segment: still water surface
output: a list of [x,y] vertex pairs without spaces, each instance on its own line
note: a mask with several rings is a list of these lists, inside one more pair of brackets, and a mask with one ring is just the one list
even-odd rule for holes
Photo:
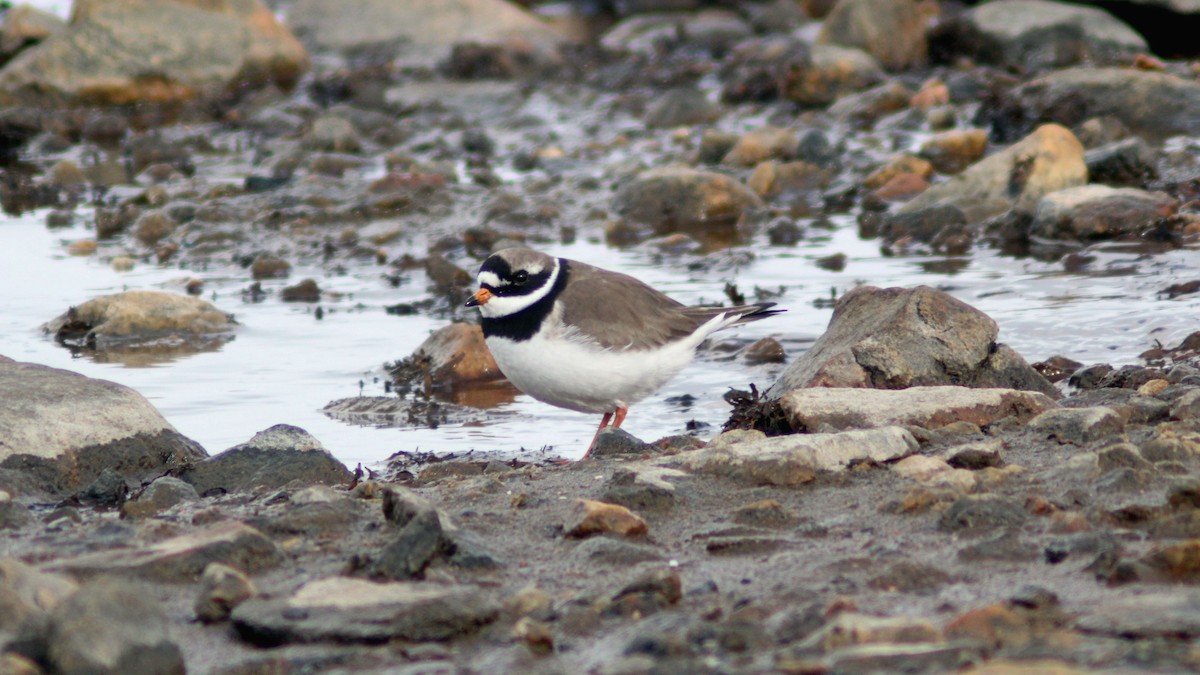
[[[326,417],[320,410],[328,401],[360,394],[382,395],[383,363],[406,356],[446,320],[386,314],[384,306],[425,298],[424,272],[417,271],[397,289],[382,279],[383,266],[346,262],[337,274],[320,268],[294,269],[290,282],[264,282],[272,290],[311,276],[332,299],[323,299],[324,319],[315,319],[312,306],[281,302],[275,293],[259,304],[244,302],[240,291],[250,284],[248,272],[236,267],[195,271],[140,263],[130,272],[115,272],[101,258],[67,256],[65,244],[94,236],[84,225],[49,231],[42,211],[0,219],[0,355],[65,368],[128,385],[149,398],[172,424],[214,454],[275,423],[290,423],[307,429],[345,463],[377,463],[396,451],[520,450],[550,446],[567,458],[581,453],[598,420],[521,397],[477,418],[481,423],[426,429],[382,429],[351,426]],[[832,311],[814,303],[861,283],[883,286],[933,285],[985,311],[1001,325],[1001,338],[1032,362],[1058,353],[1086,363],[1130,364],[1156,339],[1170,346],[1200,327],[1200,299],[1196,295],[1169,300],[1157,295],[1167,285],[1200,277],[1200,250],[1181,250],[1150,256],[1117,250],[1098,252],[1092,277],[1064,273],[1060,264],[1008,258],[978,249],[966,267],[952,274],[927,271],[928,259],[882,257],[875,242],[859,240],[848,217],[792,249],[751,244],[757,256],[743,267],[689,271],[685,259],[664,258],[644,250],[620,251],[589,241],[548,247],[548,252],[631,273],[686,303],[724,300],[724,282],[735,281],[746,295],[756,286],[787,289],[777,302],[789,312],[725,335],[746,341],[769,335],[782,339],[792,359],[824,330]],[[182,293],[182,280],[191,276],[205,280],[205,296],[240,322],[235,339],[218,349],[140,368],[74,356],[38,331],[39,324],[96,295],[131,289],[158,288]],[[691,420],[713,426],[700,432],[706,438],[726,419],[728,408],[721,397],[730,386],[769,385],[776,371],[709,351],[654,397],[633,408],[625,428],[646,440],[684,431]],[[839,252],[849,256],[844,272],[827,271],[813,263],[817,258]],[[696,397],[687,407],[672,398],[686,394]]]

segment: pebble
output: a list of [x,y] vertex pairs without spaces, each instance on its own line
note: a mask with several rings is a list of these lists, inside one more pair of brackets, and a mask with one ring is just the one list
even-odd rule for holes
[[1063,444],[1086,445],[1111,437],[1124,431],[1125,425],[1120,416],[1109,407],[1094,407],[1092,408],[1063,408],[1048,410],[1029,421],[1029,430],[1057,440]]
[[224,564],[214,562],[206,566],[202,574],[193,609],[197,618],[203,622],[208,623],[226,620],[235,607],[258,593],[253,582],[244,572]]

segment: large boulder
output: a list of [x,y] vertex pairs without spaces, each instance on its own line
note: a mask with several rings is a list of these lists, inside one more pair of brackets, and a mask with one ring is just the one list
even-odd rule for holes
[[998,325],[986,314],[943,292],[924,286],[911,289],[859,286],[839,299],[825,334],[783,372],[769,392],[776,399],[793,390],[808,387],[845,387],[899,389],[917,386],[956,385],[975,387],[998,387],[1035,391],[1058,399],[1056,389],[1010,348],[996,343]]
[[150,479],[173,467],[204,458],[207,454],[198,444],[178,433],[144,397],[123,385],[37,364],[17,362],[0,357],[0,487],[16,495],[40,492],[69,493],[92,482],[106,469],[135,481]]
[[435,2],[420,0],[297,0],[288,10],[287,24],[307,47],[315,52],[324,51],[356,52],[383,49],[400,52],[401,59],[432,63],[445,59],[454,44],[467,42],[517,44],[529,46],[540,52],[550,53],[566,37],[557,29],[512,3],[502,0],[442,0]]
[[1006,98],[1016,104],[1024,120],[1049,120],[1073,127],[1089,118],[1114,117],[1136,134],[1151,138],[1200,134],[1200,117],[1194,113],[1200,106],[1200,83],[1166,73],[1120,68],[1074,68],[1050,73],[1015,89]]
[[76,0],[68,28],[48,37],[44,42],[19,54],[0,73],[0,104],[65,105],[157,103],[169,104],[200,100],[244,87],[273,83],[289,88],[310,65],[303,46],[276,20],[271,10],[257,0]]
[[882,66],[891,70],[898,70],[923,65],[927,57],[926,28],[929,16],[915,0],[840,0],[825,19],[817,42],[824,44],[835,44],[862,49],[877,59]]
[[952,205],[962,210],[969,223],[977,223],[1015,207],[1031,212],[1042,197],[1057,190],[1085,184],[1088,179],[1083,146],[1070,130],[1055,124],[1047,124],[1005,150],[985,158],[945,182],[936,184],[901,207],[897,213],[902,214],[916,213],[937,205]]
[[1134,54],[1145,53],[1148,49],[1145,39],[1129,26],[1102,9],[1083,5],[1041,0],[998,0],[979,5],[938,30],[935,42],[948,52],[969,56],[979,61],[1006,66],[1017,66],[1029,71],[1064,67],[1086,63],[1105,65],[1118,65],[1130,62]]

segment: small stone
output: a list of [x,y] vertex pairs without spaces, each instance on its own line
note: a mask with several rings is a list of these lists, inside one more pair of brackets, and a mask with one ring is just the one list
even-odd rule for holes
[[675,504],[675,486],[647,469],[632,470],[620,469],[615,472],[599,496],[601,501],[620,505],[637,512],[655,511],[659,512],[669,510]]
[[733,514],[733,520],[737,523],[754,527],[783,528],[789,527],[796,522],[796,517],[786,509],[776,499],[766,499],[749,503],[738,508]]
[[963,547],[957,553],[957,559],[967,562],[986,560],[994,560],[1018,562],[1031,562],[1037,560],[1039,556],[1039,552],[1036,546],[1021,539],[1019,531],[1015,529],[1007,529],[998,535]]
[[133,235],[145,246],[152,247],[160,241],[170,235],[177,228],[177,223],[162,211],[148,211],[138,218],[133,227]]
[[1086,445],[1122,433],[1125,425],[1121,417],[1109,407],[1094,407],[1092,408],[1062,408],[1045,411],[1030,421],[1028,426],[1031,431],[1056,440],[1063,444]]
[[902,154],[889,159],[884,165],[876,169],[864,179],[864,185],[871,189],[879,189],[900,175],[915,175],[926,180],[934,175],[934,167],[928,160],[909,154]]
[[92,483],[79,492],[79,498],[82,502],[102,507],[115,507],[124,502],[129,492],[129,487],[125,478],[114,470],[106,467]]
[[630,566],[643,562],[664,560],[665,555],[663,551],[653,546],[602,536],[589,538],[577,545],[570,555],[581,567],[596,563],[618,566]]
[[325,116],[314,121],[309,131],[305,134],[303,142],[306,148],[321,151],[354,153],[362,150],[362,140],[351,122],[337,117]]
[[1137,446],[1129,443],[1119,443],[1112,446],[1105,447],[1097,452],[1100,470],[1107,471],[1119,468],[1128,468],[1143,471],[1151,470],[1154,466],[1144,458]]
[[35,521],[30,514],[29,509],[24,505],[8,499],[6,500],[0,500],[0,530],[17,529],[30,525]]
[[625,507],[613,504],[589,500],[577,499],[564,522],[564,533],[570,537],[586,537],[596,534],[611,532],[625,536],[636,536],[645,535],[648,531],[645,521]]
[[836,616],[815,633],[801,643],[801,647],[824,653],[828,653],[854,645],[936,643],[941,641],[941,633],[929,620],[913,617],[877,617],[847,612]]
[[772,337],[764,337],[749,345],[743,353],[745,361],[750,364],[785,363],[786,355],[783,345],[776,339]]
[[1195,420],[1200,419],[1200,388],[1189,391],[1178,398],[1177,398],[1170,408],[1170,415],[1172,419],[1179,420]]
[[259,280],[285,278],[290,275],[291,268],[291,264],[287,261],[275,256],[264,254],[256,258],[251,265],[251,275],[253,279]]
[[766,127],[743,134],[722,160],[723,164],[734,166],[749,167],[755,166],[770,159],[789,159],[793,157],[799,141],[794,132],[788,129],[772,127]]
[[704,92],[692,87],[672,89],[662,93],[647,111],[644,119],[647,126],[653,128],[670,128],[706,124],[714,121],[720,117],[721,111],[714,103],[710,102]]
[[642,441],[623,429],[615,428],[608,426],[598,434],[595,445],[588,456],[590,458],[621,457],[638,456],[656,451],[655,447]]
[[672,569],[659,569],[647,573],[622,588],[612,596],[610,605],[607,613],[625,616],[646,616],[676,604],[682,599],[682,582],[678,572]]
[[127,502],[122,505],[122,516],[127,517],[149,517],[167,510],[176,505],[185,501],[194,501],[199,499],[199,495],[192,485],[177,478],[169,476],[164,476],[156,479],[137,496],[136,500]]
[[886,592],[913,593],[927,595],[944,585],[952,581],[950,575],[934,566],[910,561],[900,561],[890,565],[884,573],[869,580],[868,587]]
[[938,530],[953,532],[958,531],[975,532],[1002,527],[1018,527],[1027,520],[1027,515],[1022,508],[1008,499],[994,495],[966,496],[956,501],[943,513],[938,522]]
[[219,563],[214,562],[206,566],[200,580],[200,585],[193,608],[197,618],[206,623],[227,620],[234,608],[257,593],[255,586],[249,577],[238,569]]
[[321,297],[321,291],[314,279],[304,279],[297,284],[283,288],[280,293],[281,300],[285,302],[319,302]]
[[983,157],[988,143],[988,133],[981,129],[964,129],[940,132],[923,143],[919,154],[931,163],[938,172],[947,175],[956,174]]
[[113,270],[119,272],[127,272],[133,270],[136,265],[136,261],[132,258],[126,257],[117,257],[112,259],[110,264]]

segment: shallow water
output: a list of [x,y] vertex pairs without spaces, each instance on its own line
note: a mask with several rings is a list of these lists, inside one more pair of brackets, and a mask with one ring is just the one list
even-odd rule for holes
[[[0,219],[0,264],[5,311],[0,317],[0,353],[16,359],[64,368],[129,385],[150,399],[173,425],[214,454],[275,423],[290,423],[307,429],[345,463],[377,463],[396,451],[534,450],[548,445],[566,458],[580,455],[598,420],[521,397],[471,422],[432,429],[383,429],[356,427],[327,418],[320,409],[334,398],[383,394],[383,363],[409,355],[429,333],[446,322],[425,316],[388,316],[384,306],[426,298],[424,272],[416,271],[397,289],[382,279],[385,268],[371,263],[341,262],[342,272],[296,267],[289,281],[262,282],[274,290],[312,276],[326,293],[324,319],[316,320],[312,305],[281,302],[274,293],[258,304],[244,301],[240,292],[251,283],[247,271],[234,267],[191,270],[140,263],[131,272],[114,272],[101,257],[71,257],[64,245],[94,236],[84,225],[49,231],[42,211]],[[1200,267],[1200,251],[1185,249],[1149,256],[1117,251],[1094,251],[1093,276],[1067,275],[1059,264],[1007,258],[985,249],[977,250],[962,269],[950,274],[927,271],[925,264],[941,259],[882,257],[876,242],[859,240],[851,218],[834,218],[835,230],[810,229],[809,239],[794,248],[750,244],[757,257],[741,268],[689,271],[686,258],[673,258],[643,249],[620,251],[589,241],[546,247],[547,251],[633,274],[686,303],[724,300],[723,284],[733,280],[748,298],[755,286],[786,290],[777,300],[787,313],[723,335],[745,342],[772,334],[783,341],[792,359],[824,330],[832,310],[814,305],[861,282],[881,286],[934,285],[983,310],[1000,324],[1001,338],[1032,362],[1058,353],[1086,363],[1128,364],[1156,340],[1171,346],[1197,328],[1200,298],[1195,295],[1169,300],[1156,295],[1166,285],[1195,278]],[[218,349],[140,368],[75,356],[38,331],[40,323],[93,296],[134,288],[161,288],[178,292],[189,276],[205,280],[205,297],[238,319],[236,338]],[[711,349],[655,396],[633,408],[624,427],[645,440],[685,431],[691,420],[701,424],[701,436],[712,435],[728,415],[722,396],[730,386],[769,385],[779,367],[753,366]],[[848,255],[845,271],[833,272],[818,267],[813,260],[837,252]],[[685,406],[676,399],[686,394],[696,398]]]

